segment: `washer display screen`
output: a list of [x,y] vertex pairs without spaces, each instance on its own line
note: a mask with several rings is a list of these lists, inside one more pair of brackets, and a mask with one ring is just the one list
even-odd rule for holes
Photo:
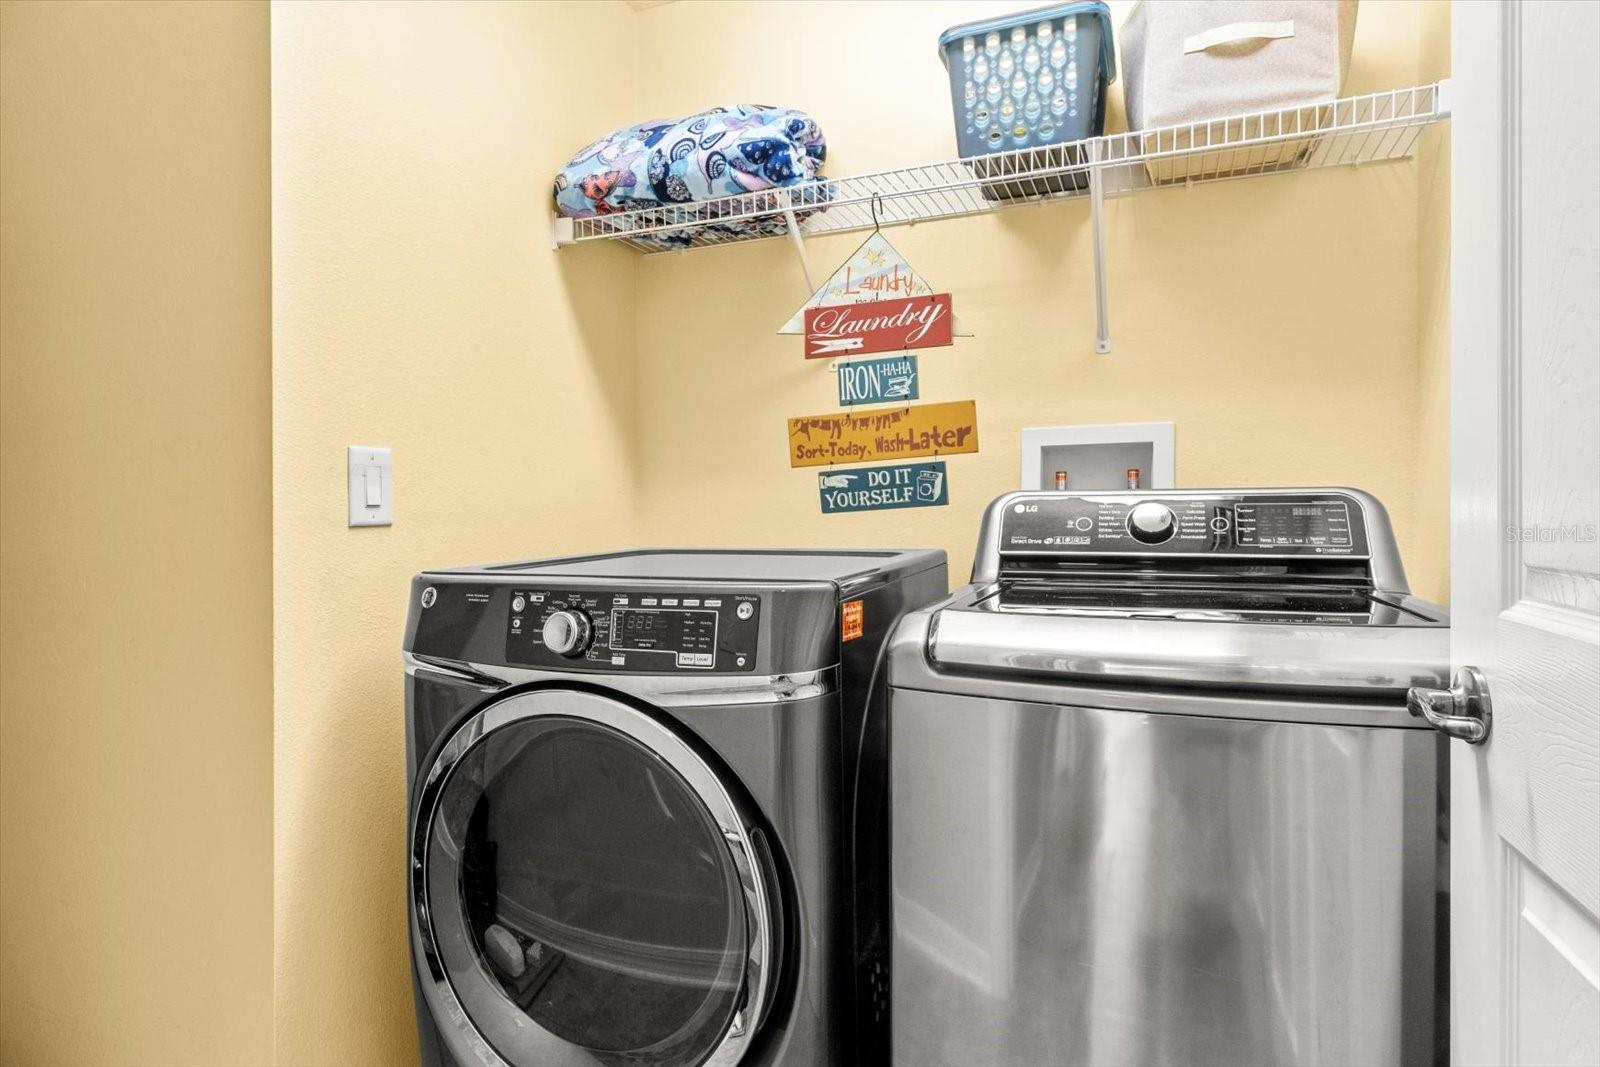
[[1342,502],[1267,502],[1235,505],[1238,543],[1243,547],[1309,546],[1314,547],[1349,547],[1353,543],[1348,506]]

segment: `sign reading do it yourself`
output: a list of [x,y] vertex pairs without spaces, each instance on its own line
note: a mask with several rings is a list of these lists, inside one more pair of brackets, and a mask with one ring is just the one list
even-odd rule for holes
[[974,453],[978,451],[976,404],[971,400],[852,412],[841,412],[788,419],[788,441],[791,467],[862,463],[950,454]]
[[948,488],[944,461],[867,467],[819,473],[821,511],[825,514],[845,512],[947,505]]

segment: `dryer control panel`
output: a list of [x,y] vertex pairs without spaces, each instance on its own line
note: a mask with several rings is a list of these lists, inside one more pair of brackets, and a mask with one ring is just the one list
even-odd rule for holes
[[734,672],[754,670],[761,617],[761,598],[753,593],[695,590],[564,588],[530,584],[512,589],[506,631],[506,661],[514,665],[544,668],[572,668],[648,673],[707,671]]
[[1092,494],[1054,493],[1029,494],[1011,503],[1001,518],[999,551],[1004,554],[1055,555],[1105,554],[1277,556],[1320,555],[1365,557],[1370,553],[1361,502],[1340,493],[1215,495],[1149,493]]

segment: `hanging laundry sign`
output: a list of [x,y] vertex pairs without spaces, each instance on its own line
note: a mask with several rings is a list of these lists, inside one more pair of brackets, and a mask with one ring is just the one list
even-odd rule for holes
[[948,488],[945,462],[940,461],[869,467],[819,473],[821,511],[825,514],[948,505]]
[[837,379],[839,403],[843,406],[915,400],[919,397],[917,356],[909,355],[840,363],[835,368]]
[[[873,232],[856,250],[779,330],[780,334],[800,334],[804,332],[804,313],[809,308],[863,303],[902,297],[932,295],[935,291],[910,265],[881,232]],[[957,336],[969,336],[958,319],[952,317],[952,331]]]
[[788,442],[791,467],[848,464],[978,452],[978,439],[975,402],[970,400],[855,412],[843,412],[788,419]]
[[805,354],[808,359],[887,352],[949,345],[953,344],[951,299],[947,293],[924,296],[874,301],[870,303],[811,308],[805,310]]

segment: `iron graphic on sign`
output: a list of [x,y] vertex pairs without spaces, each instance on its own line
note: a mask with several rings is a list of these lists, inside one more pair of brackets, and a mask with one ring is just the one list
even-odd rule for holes
[[835,366],[839,401],[842,406],[915,400],[919,397],[917,356],[908,355],[842,363]]
[[811,359],[842,355],[857,355],[952,345],[953,341],[951,297],[946,293],[857,304],[809,308],[805,312],[805,357]]
[[978,438],[975,402],[970,400],[861,411],[847,411],[788,419],[788,445],[791,467],[849,464],[978,452]]
[[821,511],[825,514],[948,505],[948,486],[945,462],[928,462],[878,466],[819,473]]

